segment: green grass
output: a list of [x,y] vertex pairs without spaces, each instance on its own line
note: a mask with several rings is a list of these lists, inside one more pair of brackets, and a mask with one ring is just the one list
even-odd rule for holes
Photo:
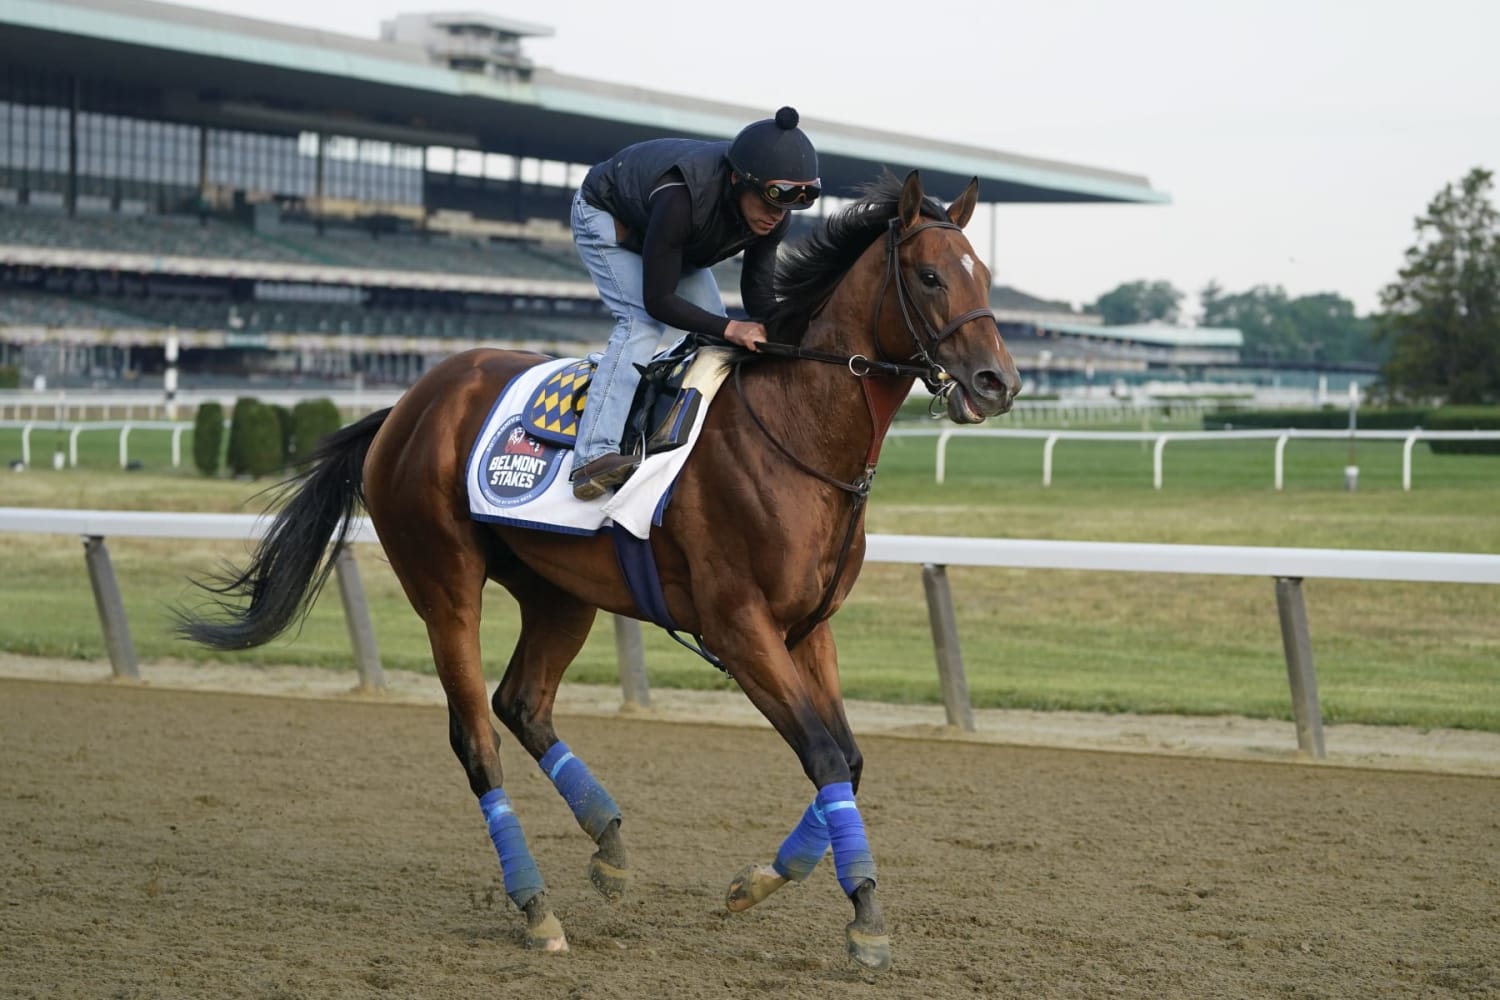
[[[1164,490],[1151,489],[1151,450],[1134,443],[1060,443],[1050,490],[1040,485],[1041,441],[959,441],[949,446],[947,483],[933,484],[934,440],[898,438],[886,442],[868,521],[875,532],[1121,541],[1500,552],[1500,457],[1435,455],[1418,447],[1411,493],[1400,489],[1400,445],[1360,443],[1360,491],[1343,490],[1344,443],[1293,441],[1287,451],[1286,490],[1272,490],[1270,442],[1168,445]],[[1272,580],[1255,578],[959,568],[949,570],[974,705],[1290,717],[1290,706]],[[1311,580],[1304,585],[1326,720],[1500,729],[1500,587]],[[230,655],[199,650],[169,636],[167,606],[195,597],[185,579],[246,553],[238,544],[118,539],[109,542],[140,655],[264,664],[293,662],[349,669],[348,641],[337,596],[325,593],[300,633],[261,649]],[[835,623],[846,695],[930,703],[940,698],[918,566],[871,565]],[[0,648],[46,655],[97,657],[105,655],[77,540],[6,535],[0,586]],[[186,510],[258,510],[257,485],[169,473],[164,458],[135,473],[112,470],[115,436],[99,432],[103,465],[58,473],[43,470],[0,475],[0,505]],[[431,672],[425,635],[377,548],[361,547],[360,564],[386,666]],[[650,681],[657,686],[728,688],[730,682],[654,629],[645,629]],[[602,618],[568,678],[591,683],[617,683],[612,630]],[[505,592],[491,587],[483,637],[488,663],[502,667],[516,636]]]

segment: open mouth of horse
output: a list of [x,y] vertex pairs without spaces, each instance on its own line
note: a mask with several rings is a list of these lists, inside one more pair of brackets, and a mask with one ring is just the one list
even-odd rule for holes
[[948,396],[948,415],[955,423],[966,424],[979,423],[985,420],[987,415],[978,408],[968,390],[961,381],[955,380],[953,387]]

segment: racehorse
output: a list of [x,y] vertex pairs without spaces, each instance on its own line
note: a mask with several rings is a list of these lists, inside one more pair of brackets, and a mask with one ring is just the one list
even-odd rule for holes
[[[977,177],[947,209],[925,195],[915,170],[902,181],[886,174],[812,236],[784,251],[777,275],[779,306],[767,323],[771,346],[733,358],[732,391],[718,392],[651,543],[670,617],[700,640],[795,752],[817,795],[770,864],[751,865],[733,877],[725,902],[731,911],[748,910],[790,880],[805,879],[831,847],[837,878],[855,911],[845,937],[851,958],[870,970],[890,966],[890,944],[876,895],[876,869],[856,800],[863,762],[843,709],[834,640],[828,621],[854,585],[865,555],[864,508],[882,439],[917,378],[924,379],[949,418],[966,425],[1009,410],[1021,383],[988,304],[990,275],[962,231],[977,202]],[[301,617],[325,581],[359,504],[363,504],[410,603],[424,622],[449,710],[449,736],[497,849],[507,894],[526,917],[529,946],[565,951],[566,938],[506,793],[492,711],[553,782],[597,847],[590,864],[590,881],[607,899],[619,898],[630,878],[619,810],[607,791],[555,733],[551,713],[560,680],[585,641],[598,609],[642,619],[607,535],[579,536],[482,523],[469,516],[465,461],[493,402],[513,376],[547,359],[531,353],[483,349],[452,355],[421,377],[397,403],[326,437],[307,470],[285,484],[284,504],[244,569],[210,584],[218,610],[180,613],[179,631],[188,639],[225,650],[268,642]],[[520,637],[493,697],[487,697],[480,652],[481,598],[487,579],[500,583],[520,604]]]

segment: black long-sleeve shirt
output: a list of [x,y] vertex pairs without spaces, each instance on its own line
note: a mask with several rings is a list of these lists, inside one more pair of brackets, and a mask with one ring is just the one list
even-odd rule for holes
[[[692,205],[687,187],[681,183],[669,183],[653,191],[649,200],[649,215],[642,248],[643,268],[643,303],[649,315],[671,327],[685,331],[722,337],[730,320],[704,310],[676,293],[684,267],[684,250],[692,236]],[[745,312],[754,319],[764,319],[775,304],[774,272],[778,248],[790,225],[790,217],[785,217],[772,232],[756,240],[745,250],[742,264],[741,291]]]

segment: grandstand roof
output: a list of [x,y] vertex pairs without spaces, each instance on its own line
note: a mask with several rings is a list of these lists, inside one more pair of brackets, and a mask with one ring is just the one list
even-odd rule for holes
[[[166,95],[161,113],[181,121],[277,131],[319,131],[422,145],[449,146],[583,164],[598,162],[628,143],[667,134],[727,139],[748,121],[769,115],[771,108],[751,108],[559,74],[539,67],[524,80],[454,70],[432,64],[421,47],[308,29],[143,0],[0,0],[0,63],[67,71],[82,70],[114,80],[158,88]],[[990,202],[1168,202],[1141,176],[842,124],[809,116],[803,122],[818,144],[824,183],[831,193],[846,194],[886,166],[899,171],[918,166],[932,190],[956,193],[972,175],[981,178],[981,199]]]

